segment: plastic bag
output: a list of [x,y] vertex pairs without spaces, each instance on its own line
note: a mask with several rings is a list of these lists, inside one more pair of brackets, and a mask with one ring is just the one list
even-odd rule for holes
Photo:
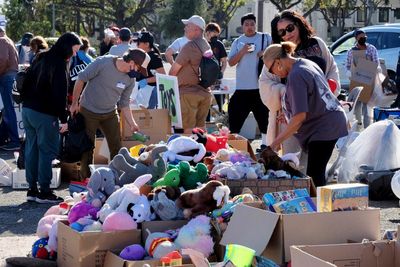
[[11,186],[12,182],[11,183],[12,170],[8,163],[4,160],[0,158],[0,186]]
[[373,107],[378,106],[382,107],[386,107],[391,105],[395,99],[397,95],[395,94],[390,94],[392,93],[386,94],[384,91],[383,86],[382,88],[382,83],[385,78],[385,77],[382,73],[378,73],[376,76],[375,84],[373,92],[371,97],[367,104],[368,106]]
[[360,134],[348,148],[344,156],[344,159],[342,164],[338,171],[338,181],[343,183],[355,181],[355,177],[359,172],[359,166],[364,165],[370,166],[372,170],[377,171],[395,169],[400,167],[400,131],[396,125],[390,120],[384,120],[372,124],[363,131]]
[[143,106],[146,108],[148,107],[150,98],[153,90],[154,88],[154,86],[147,85],[143,88],[140,88],[138,91],[136,98],[136,101],[138,105]]

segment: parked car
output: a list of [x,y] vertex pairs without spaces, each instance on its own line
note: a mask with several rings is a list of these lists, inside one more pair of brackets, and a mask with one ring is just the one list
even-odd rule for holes
[[[400,22],[395,24],[388,24],[371,26],[360,28],[365,31],[367,36],[367,42],[373,45],[377,48],[379,58],[384,59],[388,73],[391,79],[394,79],[396,73],[396,69],[400,47]],[[346,67],[347,51],[352,48],[355,43],[354,30],[344,35],[336,41],[330,46],[330,50],[334,58],[339,70],[340,80],[342,88],[348,88],[350,83],[346,73]]]

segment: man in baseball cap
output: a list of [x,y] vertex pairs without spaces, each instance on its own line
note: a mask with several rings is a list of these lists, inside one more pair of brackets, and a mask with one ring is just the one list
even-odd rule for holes
[[[98,58],[87,66],[79,75],[74,87],[72,104],[70,110],[71,114],[73,115],[79,112],[85,119],[86,132],[90,139],[94,142],[97,128],[100,128],[106,138],[110,153],[110,158],[113,158],[118,152],[121,147],[119,120],[118,109],[121,109],[121,115],[132,134],[140,129],[139,128],[133,117],[129,107],[131,94],[136,80],[127,73],[134,72],[138,74],[147,75],[146,68],[151,58],[141,49],[129,49],[122,57],[112,56],[104,56]],[[81,173],[82,177],[90,177],[90,171],[88,165],[93,163],[93,149],[81,155]],[[83,88],[86,82],[85,91]]]
[[200,16],[196,15],[192,15],[189,19],[182,19],[181,21],[186,25],[190,23],[195,25],[197,26],[204,31],[205,29],[205,23],[204,19]]
[[130,29],[126,27],[122,28],[121,28],[119,32],[119,42],[117,45],[113,45],[110,49],[109,54],[112,55],[121,56],[130,48],[130,44],[131,36],[132,34]]

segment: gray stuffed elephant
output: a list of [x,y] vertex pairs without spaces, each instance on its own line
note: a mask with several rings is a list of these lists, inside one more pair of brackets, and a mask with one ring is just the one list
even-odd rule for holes
[[89,182],[87,186],[88,189],[87,202],[91,204],[96,207],[101,207],[106,200],[116,189],[115,180],[117,176],[114,170],[106,167],[100,167],[94,171],[90,178]]
[[123,147],[110,163],[109,167],[121,175],[116,179],[116,183],[119,187],[133,182],[140,176],[146,174],[151,174],[152,178],[148,184],[152,184],[159,179],[165,174],[167,165],[166,164],[162,157],[163,152],[167,151],[167,147],[164,145],[157,145],[149,152],[149,156],[151,159],[151,163],[147,165],[132,157],[131,156],[127,148]]

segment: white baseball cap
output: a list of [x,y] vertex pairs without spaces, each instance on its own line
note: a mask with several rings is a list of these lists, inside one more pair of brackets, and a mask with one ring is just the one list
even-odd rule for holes
[[181,20],[186,26],[189,22],[190,23],[194,24],[199,27],[203,30],[205,30],[205,23],[204,19],[200,16],[196,15],[194,15],[188,19],[183,19]]

